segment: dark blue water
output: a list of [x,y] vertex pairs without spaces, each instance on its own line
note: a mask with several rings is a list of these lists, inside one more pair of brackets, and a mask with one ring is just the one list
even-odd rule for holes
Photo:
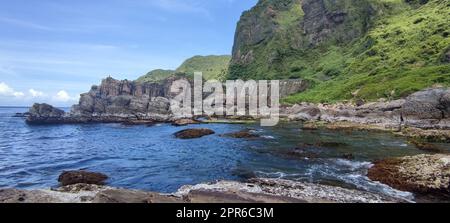
[[[257,125],[207,124],[183,127],[175,127],[168,124],[160,124],[153,126],[126,126],[119,124],[94,124],[29,126],[20,118],[11,117],[17,112],[26,112],[27,108],[0,108],[0,188],[10,187],[27,189],[57,187],[57,177],[62,171],[83,169],[105,173],[110,177],[108,184],[112,186],[163,192],[175,192],[180,186],[224,179],[231,180],[243,180],[249,177],[270,177],[333,184],[376,192],[404,196],[409,196],[372,181],[365,177],[366,172],[373,160],[395,156],[415,155],[423,152],[408,144],[405,139],[382,133],[317,131],[302,131],[299,123],[282,124],[271,128],[262,128]],[[203,127],[213,129],[217,134],[198,139],[182,140],[173,137],[173,133],[191,127]],[[311,159],[294,157],[287,155],[294,148],[319,142],[335,142],[340,144],[326,148],[306,148],[317,154],[318,158]],[[235,132],[247,128],[255,129],[263,138],[254,140],[236,139],[220,137],[220,134]],[[344,153],[354,155],[354,160],[341,159]],[[448,150],[448,144],[440,144],[441,148]]]

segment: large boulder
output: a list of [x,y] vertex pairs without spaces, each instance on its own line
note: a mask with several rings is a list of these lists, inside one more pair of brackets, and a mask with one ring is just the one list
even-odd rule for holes
[[441,120],[450,118],[450,89],[444,88],[435,88],[431,89],[428,89],[421,91],[415,93],[406,98],[406,102],[402,105],[401,112],[403,117],[407,125],[415,126],[422,128],[432,127],[436,124]]
[[180,131],[175,133],[175,137],[182,139],[190,139],[203,137],[203,136],[215,134],[216,133],[212,130],[203,128],[201,129],[188,129]]
[[292,107],[293,108],[288,109],[288,118],[291,120],[298,120],[305,121],[316,120],[320,119],[321,115],[321,111],[316,105],[308,103],[300,103],[302,104],[297,104]]
[[63,121],[64,119],[65,112],[63,110],[59,109],[47,104],[40,104],[36,103],[31,107],[29,111],[29,115],[26,119],[27,123],[34,124],[58,123]]
[[104,185],[106,180],[109,178],[105,175],[101,173],[90,172],[84,171],[65,171],[59,176],[58,181],[63,186],[65,186],[77,184],[87,184]]

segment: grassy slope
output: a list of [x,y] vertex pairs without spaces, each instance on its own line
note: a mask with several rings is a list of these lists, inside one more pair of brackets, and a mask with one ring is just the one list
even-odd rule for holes
[[185,61],[176,71],[181,73],[185,73],[189,75],[193,75],[195,71],[196,72],[202,72],[204,78],[208,80],[213,79],[222,80],[226,75],[228,71],[228,68],[231,57],[227,55],[223,55],[221,56],[195,56]]
[[[437,83],[448,86],[450,82],[450,68],[448,63],[444,64],[440,59],[441,55],[449,48],[450,42],[448,35],[450,6],[447,0],[431,0],[425,5],[410,5],[401,0],[368,0],[378,12],[366,35],[348,44],[343,44],[333,39],[314,48],[309,48],[302,45],[303,34],[299,25],[304,17],[300,5],[294,5],[290,10],[279,13],[276,17],[278,28],[276,35],[270,40],[251,47],[254,52],[255,61],[247,66],[231,65],[229,78],[260,79],[275,79],[302,78],[310,80],[313,84],[312,88],[306,92],[288,97],[285,102],[295,103],[300,101],[323,102],[330,102],[358,98],[372,100],[382,97],[397,98],[430,86]],[[347,10],[354,10],[354,5],[349,4],[345,6]]]
[[448,1],[442,0],[434,0],[422,6],[410,6],[400,1],[391,0],[398,8],[393,15],[381,18],[375,22],[374,28],[370,30],[366,37],[348,46],[331,48],[318,63],[326,70],[335,70],[341,73],[330,80],[321,82],[317,78],[313,80],[318,84],[309,91],[287,98],[286,102],[310,101],[315,102],[332,102],[346,99],[359,98],[371,100],[383,97],[393,99],[405,96],[413,92],[438,84],[446,86],[450,86],[450,64],[441,62],[441,57],[448,49],[450,45],[450,40],[448,36],[450,29],[449,17],[450,13],[450,7]]
[[142,76],[135,81],[142,83],[147,82],[158,82],[165,79],[166,78],[175,73],[175,71],[171,70],[166,70],[159,69],[151,71],[150,72],[143,76]]
[[157,69],[159,70],[154,70],[143,76],[137,79],[138,82],[158,82],[163,80],[170,76],[180,73],[186,74],[191,77],[195,72],[203,72],[203,77],[208,80],[212,79],[216,79],[221,80],[225,77],[228,71],[229,62],[232,57],[225,55],[222,56],[195,56],[185,61],[176,71],[170,70],[165,70]]

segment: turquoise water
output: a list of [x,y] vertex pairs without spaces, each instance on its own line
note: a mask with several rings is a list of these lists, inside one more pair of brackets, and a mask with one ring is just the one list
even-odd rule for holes
[[[366,190],[379,193],[408,197],[410,194],[395,191],[388,187],[369,180],[365,175],[373,160],[389,157],[420,154],[424,152],[407,143],[406,139],[383,133],[324,131],[302,131],[300,123],[286,123],[270,128],[263,128],[257,125],[215,124],[206,124],[181,127],[175,127],[168,124],[159,124],[152,126],[126,126],[119,124],[94,124],[29,126],[20,118],[11,117],[17,112],[26,112],[27,108],[0,108],[0,188],[20,188],[27,189],[57,187],[57,176],[64,170],[83,169],[105,173],[110,177],[108,184],[112,186],[161,192],[175,192],[180,186],[224,179],[229,180],[244,180],[250,177],[262,177],[283,178],[301,181],[316,182]],[[176,139],[172,134],[183,129],[199,127],[210,128],[217,133],[198,139],[186,140]],[[263,137],[256,139],[235,139],[222,137],[218,135],[242,130],[251,128]],[[292,156],[293,151],[303,151],[315,157]],[[440,144],[441,149],[450,151],[449,144]],[[350,154],[355,158],[350,160],[342,158]],[[321,142],[322,146],[309,145]]]

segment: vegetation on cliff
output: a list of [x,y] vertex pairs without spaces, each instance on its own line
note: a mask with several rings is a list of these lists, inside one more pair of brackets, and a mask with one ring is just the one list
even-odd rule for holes
[[238,25],[228,79],[284,79],[303,78],[311,81],[312,87],[305,92],[288,97],[285,101],[292,103],[301,101],[320,102],[331,102],[350,99],[372,100],[383,97],[392,99],[402,97],[414,92],[436,84],[450,86],[450,21],[450,3],[445,0],[286,0],[261,0],[254,8],[244,13]]
[[141,83],[148,82],[159,82],[166,79],[171,76],[179,74],[183,74],[189,76],[193,76],[194,72],[202,72],[205,79],[210,80],[212,79],[223,80],[226,76],[228,72],[228,68],[231,57],[227,55],[223,55],[219,56],[212,55],[210,56],[195,56],[184,61],[181,66],[174,70],[162,70],[160,69],[154,70],[141,77],[136,80]]

